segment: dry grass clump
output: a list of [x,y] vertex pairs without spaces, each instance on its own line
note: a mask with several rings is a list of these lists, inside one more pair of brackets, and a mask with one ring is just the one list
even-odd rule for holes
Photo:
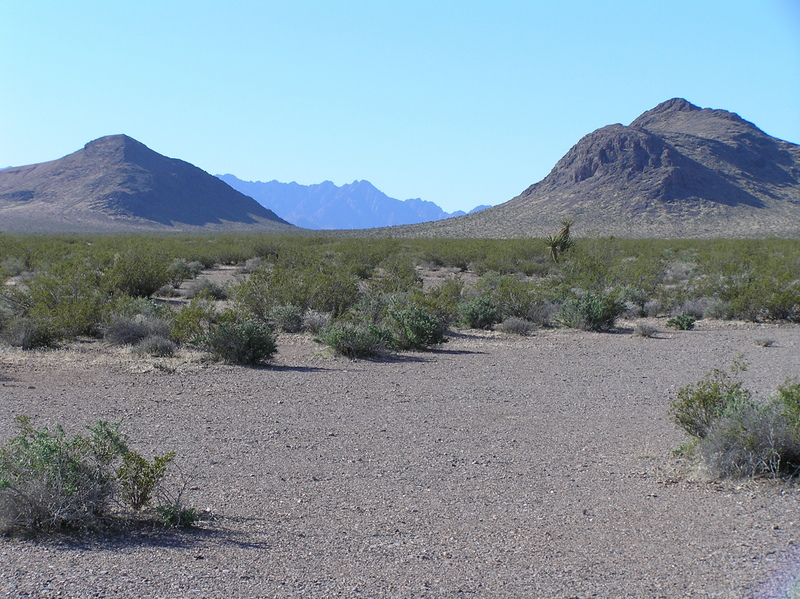
[[640,337],[651,338],[655,337],[658,333],[658,329],[655,327],[647,323],[637,323],[634,328],[632,335]]
[[527,336],[533,334],[536,329],[536,325],[529,321],[521,318],[513,317],[509,317],[495,327],[501,332],[523,336]]

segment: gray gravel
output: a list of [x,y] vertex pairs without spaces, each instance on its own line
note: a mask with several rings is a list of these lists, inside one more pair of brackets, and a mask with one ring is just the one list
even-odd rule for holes
[[[30,414],[37,426],[61,423],[74,432],[98,419],[121,420],[136,449],[147,456],[175,449],[189,484],[187,502],[216,516],[190,532],[147,530],[109,537],[61,537],[51,540],[0,539],[0,592],[9,597],[632,597],[774,597],[796,569],[800,529],[800,495],[794,485],[778,482],[705,481],[690,475],[671,453],[685,438],[668,419],[667,408],[676,391],[715,367],[727,368],[740,353],[750,366],[742,376],[748,387],[762,395],[800,371],[800,327],[699,321],[697,331],[669,331],[662,320],[648,320],[662,332],[654,339],[631,336],[632,322],[614,334],[543,330],[528,338],[472,331],[460,331],[440,351],[404,354],[397,359],[355,362],[328,355],[307,336],[282,336],[273,367],[252,369],[206,362],[191,353],[168,359],[144,359],[98,342],[77,343],[64,350],[29,353],[0,347],[0,439],[13,435],[13,415]],[[774,339],[773,347],[759,347],[757,339]]]

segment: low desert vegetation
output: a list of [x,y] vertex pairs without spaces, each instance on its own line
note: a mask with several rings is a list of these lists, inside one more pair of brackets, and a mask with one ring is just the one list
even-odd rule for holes
[[745,367],[736,363],[730,373],[717,369],[711,371],[701,380],[679,390],[670,407],[670,414],[674,422],[689,435],[690,440],[680,451],[694,460],[699,471],[706,476],[723,478],[760,477],[796,477],[800,471],[800,384],[795,380],[787,380],[768,398],[756,399],[734,375]]
[[[256,322],[279,333],[308,332],[324,342],[379,349],[380,353],[437,347],[452,327],[520,329],[522,320],[539,327],[561,326],[593,331],[611,330],[619,318],[671,316],[668,326],[689,329],[693,320],[708,318],[800,322],[800,240],[661,240],[575,239],[572,234],[573,223],[566,222],[553,239],[374,239],[317,235],[234,234],[165,236],[0,236],[0,341],[26,349],[54,346],[81,336],[104,338],[110,343],[123,344],[145,355],[165,355],[189,345],[234,362],[247,354],[219,350],[237,336],[242,344],[252,343]],[[235,282],[223,287],[198,277],[202,270],[219,265],[235,265],[239,274]],[[423,285],[422,269],[446,271],[435,286]],[[166,307],[159,312],[134,303],[144,301]],[[268,360],[264,351],[257,363]]]
[[68,436],[61,426],[35,428],[27,415],[16,418],[17,434],[0,448],[0,533],[44,532],[100,529],[143,518],[171,527],[192,526],[198,520],[198,512],[182,503],[181,493],[168,488],[164,482],[176,456],[171,452],[148,459],[130,448],[128,438],[120,430],[120,424],[99,421],[93,426],[86,427],[87,433]]

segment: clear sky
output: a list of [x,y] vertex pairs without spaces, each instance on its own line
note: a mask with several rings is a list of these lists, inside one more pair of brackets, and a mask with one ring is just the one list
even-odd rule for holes
[[662,101],[680,96],[699,106],[732,110],[774,136],[800,144],[800,0],[546,0],[446,0],[224,0],[0,0],[0,168],[57,159],[106,134],[126,133],[164,155],[185,160],[213,174],[231,173],[242,179],[310,184],[330,180],[340,185],[364,178],[392,197],[431,200],[449,211],[505,202],[545,176],[561,156],[584,135],[609,123],[627,123]]

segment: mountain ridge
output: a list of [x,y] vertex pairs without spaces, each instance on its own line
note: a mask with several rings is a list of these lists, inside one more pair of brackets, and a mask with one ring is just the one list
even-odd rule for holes
[[0,170],[0,231],[86,231],[211,230],[225,229],[246,230],[267,230],[290,229],[291,225],[255,201],[190,163],[161,155],[125,134],[100,137],[88,143],[81,149],[57,160]]
[[672,98],[641,114],[629,125],[611,124],[583,136],[557,163],[544,179],[527,187],[520,195],[485,211],[444,222],[392,230],[391,235],[484,236],[542,236],[552,233],[563,219],[575,220],[575,235],[639,237],[713,237],[800,236],[800,146],[770,136],[735,113],[717,109],[701,108],[681,98]]
[[339,230],[372,228],[434,221],[464,215],[463,211],[448,213],[433,202],[417,198],[398,200],[390,197],[365,180],[358,180],[338,187],[330,181],[304,186],[295,182],[285,183],[274,180],[266,182],[258,181],[244,181],[231,174],[216,175],[232,187],[251,197],[286,220],[300,227],[319,230],[335,229]]

